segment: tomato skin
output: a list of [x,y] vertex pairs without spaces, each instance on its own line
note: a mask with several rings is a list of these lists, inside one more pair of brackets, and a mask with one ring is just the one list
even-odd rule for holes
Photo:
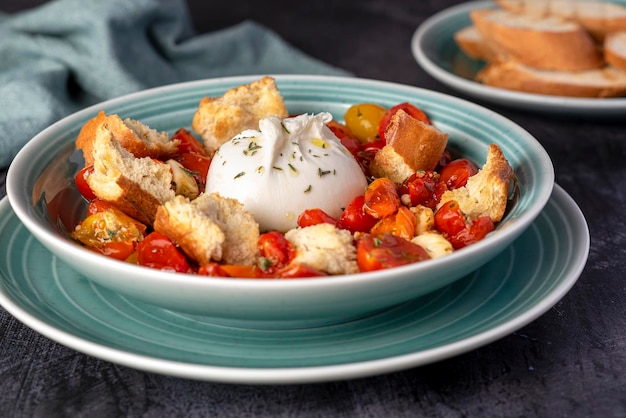
[[281,267],[290,263],[295,256],[295,250],[292,244],[285,238],[283,234],[277,231],[273,231],[262,234],[257,241],[257,246],[260,256],[263,257],[271,262],[272,266],[277,266]]
[[344,117],[346,125],[358,140],[364,143],[378,135],[378,130],[381,120],[387,111],[387,109],[377,104],[369,103],[354,104],[345,112]]
[[465,228],[458,233],[448,238],[454,249],[456,250],[475,243],[483,239],[487,234],[495,229],[494,224],[488,216],[481,216],[474,220],[469,228]]
[[386,233],[398,236],[408,240],[410,240],[415,236],[416,224],[416,219],[414,214],[405,206],[401,206],[396,213],[387,216],[379,221],[370,231],[372,235],[378,235]]
[[199,275],[215,277],[231,277],[218,263],[209,263],[204,265],[200,266],[197,273]]
[[452,161],[440,169],[440,181],[445,183],[450,190],[456,189],[466,185],[468,178],[472,176],[478,172],[478,168],[474,163],[467,159],[461,158]]
[[321,209],[317,208],[307,209],[301,213],[298,217],[297,222],[298,226],[305,227],[319,224],[324,223],[328,223],[334,226],[338,226],[338,221],[329,215]]
[[363,210],[368,214],[378,219],[383,218],[397,211],[401,204],[399,195],[395,185],[390,179],[382,177],[374,180],[366,189],[364,197],[364,203]]
[[88,247],[95,251],[109,257],[122,261],[126,260],[134,253],[135,249],[135,243],[130,241],[113,241],[105,243],[100,247]]
[[138,261],[140,265],[157,269],[173,271],[185,273],[191,272],[191,268],[186,258],[171,240],[170,238],[158,232],[154,231],[147,235],[137,246],[138,257]]
[[97,198],[87,181],[87,177],[92,174],[94,170],[94,166],[86,166],[79,171],[75,176],[75,183],[78,190],[83,197],[88,200],[93,200]]
[[348,230],[352,233],[359,232],[369,232],[374,225],[379,221],[376,218],[365,212],[363,208],[365,201],[365,195],[358,195],[348,204],[342,213],[339,220],[338,227]]
[[441,183],[434,172],[430,171],[418,171],[405,180],[398,188],[399,195],[408,195],[412,206],[422,205],[434,209],[440,197],[447,189],[446,184]]
[[205,155],[203,155],[193,152],[185,152],[180,154],[174,159],[177,161],[184,167],[191,172],[202,192],[205,188],[207,175],[212,159]]
[[284,279],[290,279],[312,277],[318,277],[327,276],[327,274],[307,265],[298,263],[293,263],[281,269],[276,273],[276,277]]
[[357,263],[361,272],[365,272],[386,269],[430,259],[428,253],[420,246],[400,237],[390,234],[384,234],[378,235],[368,234],[357,241]]
[[385,132],[389,124],[391,119],[396,112],[401,109],[411,116],[427,124],[430,124],[430,121],[426,114],[420,109],[414,105],[408,102],[404,102],[396,105],[390,108],[385,114],[381,120],[379,126],[379,130],[378,135],[380,139],[386,142]]
[[209,154],[201,142],[188,130],[184,128],[179,128],[174,134],[171,138],[171,140],[177,140],[180,142],[178,148],[178,154],[187,153],[193,153],[201,155],[208,157]]
[[332,132],[351,153],[355,157],[361,148],[361,144],[359,140],[353,134],[348,127],[334,120],[332,120],[326,124]]
[[453,236],[466,228],[466,221],[465,217],[461,211],[458,202],[452,200],[445,203],[436,211],[434,220],[436,229],[443,234],[449,236]]

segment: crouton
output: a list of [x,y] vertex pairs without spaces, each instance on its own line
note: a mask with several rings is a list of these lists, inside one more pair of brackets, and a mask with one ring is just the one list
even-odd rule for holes
[[210,151],[215,149],[241,132],[248,129],[258,129],[258,121],[269,116],[277,116],[282,119],[288,116],[288,112],[273,78],[266,76],[257,81],[228,90],[223,96],[215,98],[205,97],[201,100],[198,108],[193,117],[192,124],[192,129],[202,137],[205,147]]
[[403,110],[398,110],[392,117],[385,133],[387,143],[376,155],[370,165],[370,172],[377,177],[386,177],[396,183],[401,183],[416,171],[421,170],[434,170],[438,163],[447,145],[448,135],[442,132],[432,125],[423,122],[411,116]]
[[499,222],[502,218],[507,207],[509,185],[514,175],[512,168],[504,156],[499,146],[495,144],[490,144],[486,161],[479,172],[469,178],[465,186],[452,190],[446,191],[441,197],[438,208],[447,202],[453,200],[457,201],[463,213],[471,219],[475,219],[481,216],[489,216],[494,223]]
[[296,250],[296,255],[292,263],[296,263],[305,264],[318,270],[332,274],[350,274],[359,272],[356,257],[356,248],[353,243],[353,238],[350,232],[346,230],[339,229],[332,225],[327,223],[323,223],[303,228],[297,228],[287,231],[285,238],[293,244]]
[[81,129],[75,141],[76,148],[82,150],[86,166],[93,165],[93,143],[97,129],[104,123],[112,133],[116,140],[118,140],[124,148],[136,157],[148,157],[165,160],[177,153],[179,141],[170,141],[168,132],[160,132],[150,128],[141,122],[128,118],[123,120],[117,115],[107,115],[101,109],[96,116],[85,123]]
[[101,124],[96,129],[92,143],[92,148],[94,172],[87,177],[87,182],[97,197],[112,204],[128,215],[147,225],[152,225],[157,208],[163,203],[174,198],[175,193],[171,188],[172,176],[169,164],[158,162],[149,157],[137,158],[123,147],[106,124]]
[[207,194],[203,193],[193,200],[179,196],[158,208],[154,225],[155,230],[169,237],[192,259],[200,265],[206,264],[212,261],[219,261],[226,264],[251,265],[257,260],[257,242],[260,234],[258,225],[250,213],[244,210],[242,204],[235,199],[225,198],[215,193]]

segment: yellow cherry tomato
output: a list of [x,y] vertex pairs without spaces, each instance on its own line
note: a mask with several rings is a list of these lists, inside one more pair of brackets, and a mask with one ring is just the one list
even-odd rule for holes
[[345,123],[352,132],[362,143],[369,142],[376,138],[378,134],[379,125],[387,110],[385,107],[371,103],[362,103],[351,106],[346,112],[344,116]]

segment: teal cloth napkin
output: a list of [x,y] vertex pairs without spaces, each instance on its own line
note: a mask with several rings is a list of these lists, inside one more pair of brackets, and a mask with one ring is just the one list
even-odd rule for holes
[[205,34],[194,33],[185,0],[56,0],[34,9],[12,15],[0,14],[0,167],[5,168],[23,145],[36,134],[57,120],[82,108],[101,101],[147,88],[179,82],[221,76],[252,74],[283,74],[290,73],[336,75],[349,75],[343,71],[307,56],[289,45],[269,29],[250,21],[246,21],[229,28]]

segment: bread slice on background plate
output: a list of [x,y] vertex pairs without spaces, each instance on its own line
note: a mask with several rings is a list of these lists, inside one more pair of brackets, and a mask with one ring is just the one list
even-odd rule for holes
[[487,45],[499,55],[532,67],[544,69],[571,71],[594,69],[604,65],[604,60],[593,39],[580,25],[573,21],[556,16],[548,16],[544,17],[511,12],[500,9],[478,9],[471,12],[470,16],[474,25]]
[[476,80],[490,86],[531,93],[559,96],[593,98],[599,98],[618,97],[626,95],[626,71],[610,66],[597,69],[582,71],[557,71],[537,69],[509,60],[496,59],[489,62],[476,76]]
[[494,57],[495,55],[494,51],[488,46],[474,25],[470,25],[461,29],[454,34],[455,42],[464,53],[471,58],[477,60],[486,61]]
[[598,41],[603,41],[607,34],[619,31],[626,30],[626,7],[621,5],[604,1],[562,0],[496,0],[496,4],[503,9],[517,13],[521,13],[538,16],[558,16],[576,21]]
[[607,63],[622,70],[626,71],[626,31],[610,33],[605,39],[604,44],[604,56]]

